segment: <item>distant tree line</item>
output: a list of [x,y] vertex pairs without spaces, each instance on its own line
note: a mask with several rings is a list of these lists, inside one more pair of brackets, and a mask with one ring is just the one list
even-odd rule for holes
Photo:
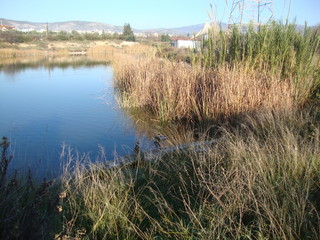
[[68,32],[64,31],[56,32],[51,31],[45,32],[40,32],[34,31],[28,32],[24,32],[13,30],[5,31],[0,32],[0,41],[12,43],[19,43],[39,41],[43,40],[56,41],[70,41],[75,40],[79,41],[92,40],[104,40],[117,39],[121,39],[119,33],[109,34],[111,33],[104,33],[100,34],[96,32],[90,33],[80,33],[76,31]]
[[[123,32],[119,33],[115,32],[114,34],[102,32],[102,34],[95,32],[81,33],[74,30],[70,32],[64,31],[56,32],[52,31],[36,32],[38,31],[23,32],[15,30],[0,31],[0,42],[17,43],[23,43],[41,41],[47,40],[50,41],[84,41],[113,40],[136,41],[136,37],[129,23],[125,23],[123,28]],[[167,34],[163,34],[158,37],[154,37],[150,36],[147,37],[148,39],[153,41],[170,42],[172,38]]]
[[131,24],[124,24],[123,30],[122,34],[116,33],[110,34],[112,33],[108,33],[102,32],[102,34],[97,32],[87,33],[80,33],[74,30],[70,32],[65,31],[55,32],[51,31],[37,32],[38,31],[23,32],[15,30],[0,31],[0,41],[12,43],[19,43],[39,41],[43,40],[56,41],[72,41],[74,40],[79,41],[83,41],[87,40],[91,41],[96,40],[111,40],[116,39],[128,41],[136,41],[136,38],[130,25]]

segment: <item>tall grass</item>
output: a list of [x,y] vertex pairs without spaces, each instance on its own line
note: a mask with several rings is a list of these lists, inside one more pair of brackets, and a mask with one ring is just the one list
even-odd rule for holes
[[320,234],[320,180],[319,145],[320,137],[318,117],[314,109],[302,112],[296,109],[280,111],[268,111],[244,115],[238,127],[233,128],[229,126],[221,129],[222,135],[216,144],[202,152],[174,152],[152,162],[139,161],[135,164],[113,169],[106,169],[104,165],[91,163],[87,155],[80,155],[69,150],[61,155],[68,160],[61,181],[53,185],[45,182],[38,186],[27,177],[25,184],[14,176],[11,180],[6,179],[0,190],[2,198],[0,202],[1,208],[0,233],[3,240],[16,238],[31,239],[36,238],[51,239],[55,230],[55,239],[75,238],[80,239],[225,239],[318,239]]
[[223,135],[219,142],[214,146],[201,153],[196,152],[167,154],[163,159],[158,159],[153,163],[139,163],[135,166],[111,170],[103,170],[103,166],[91,165],[86,170],[82,164],[76,164],[73,170],[74,175],[65,174],[63,182],[67,197],[63,206],[66,236],[76,236],[80,229],[84,238],[97,239],[240,239],[318,239],[320,232],[319,198],[320,174],[319,155],[319,127],[314,115],[308,112],[288,111],[279,112],[267,111],[258,115],[246,115],[243,119],[241,128],[222,129]]
[[157,49],[154,47],[137,43],[133,45],[127,45],[129,46],[114,43],[113,46],[110,42],[110,45],[105,45],[93,46],[89,47],[87,52],[89,56],[99,56],[103,55],[109,59],[113,59],[114,55],[121,54],[125,54],[139,56],[144,56],[149,58],[153,58],[155,57],[157,53]]
[[87,156],[79,157],[79,155],[74,155],[69,148],[65,156],[69,164],[66,164],[65,171],[62,177],[62,181],[64,192],[67,197],[62,209],[64,222],[64,230],[59,234],[63,237],[78,237],[89,236],[90,239],[135,239],[142,234],[137,226],[142,221],[143,217],[138,209],[136,198],[139,193],[134,193],[134,186],[136,178],[134,172],[130,168],[111,169],[107,169],[106,165],[95,163],[94,165]]
[[208,119],[214,119],[220,117],[227,117],[244,112],[248,112],[255,111],[259,109],[286,108],[290,108],[296,103],[306,99],[299,99],[299,101],[295,101],[295,86],[287,82],[279,80],[270,76],[254,72],[243,71],[242,67],[235,68],[221,67],[217,69],[209,69],[199,66],[192,66],[186,63],[155,59],[136,58],[128,56],[124,56],[113,64],[115,70],[116,82],[116,86],[119,90],[120,103],[125,107],[145,108],[151,110],[160,120],[187,119],[197,119],[201,120]]
[[209,39],[203,41],[203,51],[202,60],[206,66],[215,67],[226,64],[233,65],[243,64],[249,68],[261,71],[267,71],[278,77],[286,78],[290,76],[294,76],[303,77],[309,74],[314,70],[316,53],[319,46],[320,37],[318,32],[306,26],[302,32],[297,31],[297,26],[293,23],[288,23],[284,24],[275,22],[269,22],[271,23],[258,26],[250,25],[246,28],[239,28],[236,24],[226,31],[220,30],[220,34],[209,33]]
[[[308,125],[304,116],[299,116],[280,117],[269,112],[256,117],[248,117],[247,122],[244,128],[236,131],[225,130],[223,140],[205,154],[199,155],[191,153],[188,157],[188,161],[184,162],[174,157],[166,161],[167,168],[156,173],[165,177],[167,171],[170,175],[166,179],[170,183],[170,193],[179,200],[181,205],[180,214],[177,214],[176,205],[171,205],[169,199],[163,198],[163,194],[154,186],[153,190],[158,199],[155,204],[158,209],[163,209],[163,219],[167,217],[166,224],[162,223],[160,231],[175,239],[206,239],[227,238],[236,239],[240,238],[257,239],[298,239],[312,237],[319,238],[319,206],[317,202],[319,198],[319,164],[318,160],[319,152],[319,130],[318,126],[312,129],[313,137],[307,135],[308,130],[301,136],[301,125]],[[157,181],[152,183],[157,185]],[[173,181],[172,176],[176,177]]]
[[5,136],[0,144],[1,149],[0,170],[0,238],[5,240],[14,239],[52,239],[55,232],[60,228],[60,224],[58,212],[56,208],[58,201],[57,195],[59,190],[59,185],[53,183],[55,181],[49,181],[44,180],[42,183],[36,182],[32,177],[30,169],[27,175],[20,174],[16,171],[11,177],[8,173],[8,167],[13,157],[10,156],[9,147],[10,143]]
[[319,85],[319,60],[317,50],[319,46],[319,35],[306,27],[304,32],[297,32],[294,24],[274,23],[256,29],[251,26],[245,30],[234,27],[229,31],[210,36],[208,41],[203,43],[202,52],[193,58],[192,64],[164,59],[121,55],[115,57],[113,63],[119,100],[123,107],[148,110],[159,120],[189,120],[186,122],[237,118],[237,124],[225,124],[225,128],[219,128],[220,138],[217,144],[201,153],[194,152],[169,154],[147,168],[138,168],[141,176],[134,180],[133,192],[138,192],[135,208],[144,219],[135,229],[144,232],[143,238],[178,239],[294,239],[320,238],[319,177],[319,128],[318,109],[306,104]]
[[[38,236],[44,238],[50,226],[61,226],[57,239],[75,238],[80,239],[318,239],[320,235],[320,154],[319,109],[310,107],[307,103],[311,94],[319,82],[319,63],[314,52],[318,45],[319,37],[306,29],[304,33],[296,32],[292,25],[273,24],[256,30],[251,27],[244,32],[236,28],[229,33],[221,32],[207,43],[206,47],[198,57],[198,61],[191,64],[156,58],[154,48],[132,48],[120,49],[108,54],[109,48],[93,48],[87,52],[93,55],[99,52],[103,60],[112,58],[120,103],[124,107],[149,110],[156,120],[185,120],[189,122],[219,119],[231,119],[238,115],[237,124],[226,124],[218,129],[220,139],[213,147],[204,147],[203,151],[173,152],[151,162],[145,162],[141,159],[133,164],[108,170],[103,164],[92,164],[87,155],[74,154],[71,150],[64,155],[69,161],[65,166],[65,172],[61,178],[61,185],[56,185],[51,193],[57,193],[61,190],[58,201],[50,201],[49,186],[37,187],[37,191],[27,191],[32,185],[13,189],[7,179],[0,190],[4,198],[0,201],[1,209],[1,238]],[[193,134],[183,132],[182,136],[176,136],[172,139],[194,142]],[[45,226],[33,234],[27,231],[41,225]],[[58,203],[59,215],[52,211]],[[172,130],[173,134],[179,135],[180,129]],[[18,226],[12,232],[10,226]]]
[[306,25],[303,31],[297,31],[297,26],[293,23],[278,23],[274,21],[260,26],[249,25],[246,29],[241,29],[236,25],[232,26],[230,30],[226,31],[220,31],[219,35],[209,34],[208,40],[204,41],[203,46],[202,54],[200,62],[205,66],[210,67],[218,67],[222,65],[239,66],[243,66],[245,71],[257,71],[265,73],[284,81],[289,81],[296,86],[296,92],[295,94],[297,98],[307,98],[309,93],[308,89],[312,89],[319,80],[315,73],[317,70],[317,60],[320,55],[316,52],[319,48],[320,34]]
[[294,24],[273,23],[255,29],[250,25],[247,30],[241,30],[236,26],[227,31],[222,31],[217,35],[210,35],[208,40],[204,41],[202,52],[194,58],[192,65],[163,59],[124,56],[113,59],[116,79],[116,85],[119,89],[121,102],[125,107],[145,108],[154,112],[159,119],[168,120],[185,118],[190,119],[213,119],[220,116],[229,116],[243,112],[248,112],[260,109],[283,107],[287,108],[305,103],[318,86],[319,82],[319,67],[317,63],[318,55],[316,51],[319,46],[319,34],[306,27],[303,33],[297,31]]
[[[227,126],[221,129],[222,134],[218,142],[211,147],[205,147],[203,152],[194,151],[169,153],[162,158],[149,162],[139,161],[135,164],[107,170],[104,164],[93,164],[87,155],[81,155],[65,148],[61,155],[66,161],[64,173],[56,184],[45,182],[38,186],[27,177],[25,184],[15,177],[6,180],[0,189],[1,196],[0,207],[0,232],[2,239],[51,239],[55,231],[55,239],[215,239],[318,239],[320,235],[320,161],[320,136],[318,115],[315,110],[302,111],[295,109],[279,111],[262,111],[257,114],[245,114],[237,127]],[[105,159],[102,150],[101,158]]]

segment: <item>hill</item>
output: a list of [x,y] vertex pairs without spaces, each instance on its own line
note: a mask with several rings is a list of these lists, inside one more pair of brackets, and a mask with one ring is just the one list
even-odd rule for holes
[[[44,22],[40,23],[24,21],[20,21],[5,19],[0,19],[2,25],[7,25],[12,26],[21,31],[46,31],[47,27],[51,31],[65,31],[70,32],[74,30],[81,32],[101,32],[103,31],[109,33],[122,33],[123,29],[123,26],[119,26],[103,23],[98,22],[80,21],[72,21],[60,22],[46,23]],[[166,28],[144,29],[133,29],[134,33],[139,34],[159,34],[182,35],[193,34],[198,32],[203,28],[204,24],[199,24],[195,25],[173,28]]]

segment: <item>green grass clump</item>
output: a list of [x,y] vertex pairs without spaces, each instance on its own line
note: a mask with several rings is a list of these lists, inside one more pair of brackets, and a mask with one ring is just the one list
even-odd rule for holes
[[48,182],[45,180],[41,183],[38,182],[32,179],[30,169],[27,175],[19,174],[17,172],[11,177],[7,175],[8,166],[13,156],[8,156],[8,148],[10,144],[5,136],[3,140],[0,144],[1,149],[0,190],[0,238],[5,240],[14,239],[52,239],[55,233],[61,226],[60,218],[56,208],[59,204],[59,200],[58,196],[59,186],[53,181]]

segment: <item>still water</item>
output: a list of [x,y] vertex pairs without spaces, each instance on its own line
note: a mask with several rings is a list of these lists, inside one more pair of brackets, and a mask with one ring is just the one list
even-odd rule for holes
[[11,143],[11,151],[14,157],[10,165],[11,173],[15,168],[19,171],[24,171],[29,168],[39,177],[57,175],[61,166],[60,154],[63,144],[70,146],[81,154],[87,153],[94,162],[97,158],[98,153],[103,146],[108,160],[113,160],[115,152],[120,155],[131,153],[136,141],[144,141],[137,136],[132,121],[118,106],[114,96],[113,79],[113,72],[111,67],[105,64],[95,63],[75,59],[76,63],[72,62],[55,64],[51,61],[44,60],[31,64],[20,64],[0,65],[0,136],[7,136]]

